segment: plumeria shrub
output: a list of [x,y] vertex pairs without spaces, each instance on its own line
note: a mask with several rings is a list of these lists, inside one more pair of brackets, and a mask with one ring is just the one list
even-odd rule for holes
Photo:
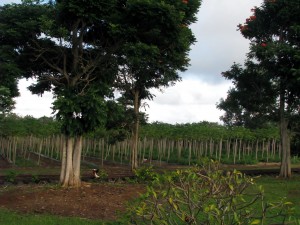
[[267,203],[264,197],[264,193],[262,188],[255,185],[253,178],[246,176],[238,171],[226,172],[222,171],[217,163],[213,162],[201,166],[197,166],[190,169],[182,170],[159,176],[148,186],[147,191],[140,201],[130,209],[131,220],[133,224],[164,224],[168,225],[179,224],[207,224],[205,225],[214,224],[228,225],[237,224],[266,224],[266,222],[279,221],[283,224],[290,213],[290,203],[282,201],[275,203]]
[[142,166],[134,171],[137,181],[141,183],[150,183],[154,181],[157,178],[158,174],[154,171],[153,166]]

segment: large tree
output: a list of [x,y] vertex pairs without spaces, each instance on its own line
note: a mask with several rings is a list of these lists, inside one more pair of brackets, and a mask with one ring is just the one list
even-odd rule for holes
[[[17,64],[19,54],[18,53],[15,48],[16,45],[20,45],[20,46],[24,44],[24,40],[22,40],[22,36],[28,34],[25,27],[30,27],[30,24],[26,23],[29,21],[23,21],[21,15],[19,15],[19,11],[12,11],[8,9],[14,6],[7,5],[3,6],[0,6],[0,65],[0,115],[4,115],[10,112],[14,107],[15,101],[12,99],[19,96],[18,83],[18,79],[21,76],[22,72]],[[15,28],[14,23],[17,23],[16,18],[20,19],[19,23],[23,22],[22,27],[19,27],[18,32]]]
[[[61,0],[56,2],[53,12],[57,14],[55,19],[48,25],[48,21],[44,24],[49,26],[49,31],[46,42],[38,42],[34,48],[38,60],[50,69],[51,73],[40,73],[37,86],[32,87],[32,91],[40,91],[40,85],[50,85],[54,87],[53,92],[58,97],[54,104],[54,108],[57,112],[56,116],[62,124],[63,133],[66,135],[66,144],[63,150],[62,159],[61,182],[63,186],[80,186],[80,164],[82,144],[82,135],[95,129],[103,122],[105,115],[104,96],[109,93],[110,84],[114,77],[116,65],[114,64],[113,55],[119,45],[113,36],[113,23],[110,17],[115,14],[116,1],[105,2],[93,1],[89,1],[88,4],[84,1]],[[57,41],[50,41],[54,36]]]
[[124,2],[122,13],[122,26],[126,31],[126,42],[122,47],[118,53],[119,72],[116,81],[116,87],[126,96],[133,101],[134,117],[134,124],[132,128],[132,145],[131,164],[133,169],[138,167],[137,153],[138,151],[138,141],[139,119],[141,103],[143,99],[150,99],[153,97],[149,90],[152,88],[160,88],[167,87],[180,80],[179,72],[185,70],[189,63],[188,54],[191,44],[195,43],[195,38],[189,26],[192,23],[196,21],[196,14],[200,5],[201,0],[165,0],[161,1],[153,0],[129,0]]
[[282,154],[280,174],[281,177],[291,177],[290,152],[290,127],[292,126],[293,118],[299,114],[300,92],[300,19],[300,0],[265,0],[261,6],[252,9],[253,13],[244,24],[240,24],[239,28],[243,36],[251,41],[250,52],[244,68],[238,65],[234,65],[231,69],[223,74],[225,77],[234,81],[235,88],[230,90],[227,99],[221,101],[218,107],[226,111],[225,117],[227,121],[234,120],[238,114],[239,118],[245,121],[241,116],[244,115],[249,120],[268,116],[272,120],[278,121],[280,125],[281,143]]
[[[56,112],[56,116],[62,125],[62,131],[65,136],[65,144],[62,150],[62,165],[60,181],[63,186],[80,186],[80,165],[82,142],[82,135],[97,128],[103,121],[106,115],[104,103],[104,96],[110,92],[110,87],[117,67],[113,56],[119,45],[114,37],[114,33],[117,29],[114,23],[117,19],[117,1],[101,2],[94,0],[87,1],[69,0],[59,0],[43,4],[38,1],[25,1],[21,4],[15,5],[8,5],[5,9],[7,14],[16,16],[6,18],[6,25],[16,31],[16,35],[22,36],[23,40],[19,43],[13,43],[19,58],[18,66],[22,69],[24,77],[35,77],[38,81],[29,88],[34,94],[42,94],[46,91],[51,90],[56,98],[53,108]],[[27,34],[21,32],[26,28]],[[27,23],[27,27],[22,27]]]

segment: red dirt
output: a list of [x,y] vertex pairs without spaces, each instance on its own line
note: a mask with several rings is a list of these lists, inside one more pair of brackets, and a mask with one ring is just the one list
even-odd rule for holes
[[47,185],[28,185],[16,186],[12,188],[0,187],[0,206],[14,211],[24,213],[47,214],[71,217],[77,217],[104,220],[114,220],[118,217],[119,213],[125,211],[127,202],[137,197],[145,191],[145,187],[137,184],[100,183],[83,183],[82,188],[65,189]]
[[11,164],[6,160],[1,156],[3,155],[0,155],[0,169],[6,168],[10,168],[11,166]]
[[[61,188],[54,184],[43,184],[13,185],[5,183],[0,186],[0,207],[6,208],[10,210],[23,213],[46,214],[56,215],[70,217],[77,217],[102,220],[114,220],[118,217],[120,212],[124,212],[128,203],[145,191],[145,187],[143,185],[122,183],[118,182],[94,183],[83,182],[81,188]],[[48,167],[52,168],[58,166],[57,162],[43,158],[40,162],[42,167]],[[113,176],[122,173],[119,171],[124,171],[124,168],[109,166],[106,170]],[[17,168],[0,157],[0,169]],[[27,168],[21,168],[22,173],[27,174]]]
[[[35,184],[11,186],[5,183],[0,186],[0,206],[11,210],[23,213],[48,214],[72,217],[77,217],[104,220],[115,220],[118,216],[120,212],[124,212],[129,201],[139,196],[139,194],[145,192],[145,186],[137,184],[115,183],[110,182],[102,183],[85,183],[79,189],[64,189],[59,187],[54,184],[50,185]],[[106,165],[104,169],[106,170],[111,177],[129,174],[127,173],[125,165]],[[59,167],[59,162],[41,158],[41,167]],[[12,164],[9,164],[0,157],[0,170],[10,168]],[[278,164],[266,164],[263,168],[274,167],[278,168]],[[164,168],[173,169],[178,166],[165,165]],[[225,168],[238,168],[238,166],[225,166]],[[242,166],[248,169],[255,166]],[[26,168],[22,168],[22,172],[26,173]]]

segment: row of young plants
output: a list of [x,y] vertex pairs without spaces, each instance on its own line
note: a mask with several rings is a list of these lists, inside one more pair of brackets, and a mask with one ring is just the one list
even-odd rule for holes
[[[140,130],[140,137],[145,137],[158,139],[161,138],[165,138],[177,140],[178,139],[188,139],[199,140],[208,139],[219,140],[220,138],[227,139],[232,139],[237,138],[246,140],[265,139],[279,138],[279,130],[277,126],[272,126],[260,129],[251,130],[243,127],[230,127],[210,122],[203,121],[198,123],[175,124],[175,125],[165,123],[157,122],[142,124]],[[21,117],[14,114],[9,114],[0,120],[0,136],[3,137],[27,136],[46,137],[54,135],[58,135],[61,133],[60,128],[60,123],[53,118],[47,117],[36,118],[29,116]],[[88,137],[109,138],[111,143],[116,140],[115,136],[119,135],[121,128],[113,128],[112,130],[108,130],[104,127],[99,127],[96,131],[87,135]]]
[[218,123],[207,122],[203,121],[198,123],[176,124],[175,125],[164,123],[156,122],[145,125],[141,127],[140,135],[141,137],[156,138],[156,139],[163,138],[173,139],[206,140],[211,140],[209,139],[218,140],[241,139],[249,141],[260,140],[274,139],[279,140],[279,130],[277,126],[271,126],[263,128],[252,130],[240,126],[230,127],[218,124]]
[[[138,149],[138,157],[140,163],[156,164],[173,163],[188,165],[197,164],[203,158],[210,158],[222,163],[231,164],[254,164],[258,162],[276,162],[280,160],[281,150],[279,142],[275,139],[261,140],[256,140],[252,141],[240,139],[231,139],[227,140],[223,139],[217,140],[210,139],[206,140],[194,140],[182,139],[174,140],[165,138],[161,139],[145,138],[139,140]],[[14,164],[18,155],[25,159],[30,157],[30,153],[34,153],[39,156],[37,164],[39,164],[41,156],[59,160],[61,159],[61,149],[63,148],[64,136],[53,136],[46,138],[41,138],[31,136],[27,137],[18,137],[0,138],[0,153]],[[126,164],[130,163],[131,155],[131,139],[126,139],[123,141],[112,144],[106,139],[99,139],[83,138],[83,146],[82,159],[84,160],[88,157],[98,158],[102,165],[104,161],[111,161]]]
[[[140,163],[146,160],[149,164],[162,162],[185,164],[195,164],[200,158],[205,157],[212,158],[223,163],[234,164],[253,164],[261,161],[266,162],[279,161],[281,150],[279,140],[279,132],[277,126],[272,126],[262,129],[250,130],[243,127],[228,127],[214,123],[206,122],[187,124],[178,124],[174,125],[156,122],[150,124],[142,125],[140,132],[140,137],[138,145],[138,158]],[[0,145],[0,153],[8,158],[10,161],[15,162],[16,155],[20,155],[26,158],[29,152],[34,152],[37,154],[60,160],[62,146],[64,138],[59,135],[57,122],[49,118],[44,118],[37,119],[30,117],[22,118],[19,127],[15,126],[16,131],[15,135],[2,135]],[[83,159],[88,156],[99,158],[102,161],[109,160],[122,163],[130,163],[131,147],[130,136],[126,136],[124,132],[116,130],[112,130],[108,131],[103,128],[99,128],[96,133],[91,133],[84,138],[82,155]],[[18,124],[14,122],[16,118],[9,118],[7,123]],[[35,129],[29,129],[29,124],[34,124]],[[39,127],[45,127],[48,129],[39,129]],[[11,129],[10,134],[14,134]],[[43,130],[48,130],[45,134]]]

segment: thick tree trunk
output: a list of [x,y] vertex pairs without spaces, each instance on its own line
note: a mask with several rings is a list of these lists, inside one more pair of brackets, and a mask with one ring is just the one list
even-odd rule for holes
[[[81,185],[80,172],[81,150],[82,152],[82,137],[80,136],[75,139],[73,137],[71,137],[67,136],[65,140],[65,146],[63,149],[62,165],[61,167],[60,182],[63,187],[78,187]],[[75,144],[74,145],[74,140],[75,140]]]
[[134,116],[135,116],[133,129],[132,134],[132,145],[131,164],[131,169],[133,170],[137,168],[138,166],[138,141],[139,123],[139,106],[140,108],[139,99],[139,91],[137,90],[135,90],[134,95]]
[[80,171],[81,160],[82,146],[82,136],[80,136],[76,138],[75,143],[73,157],[73,183],[74,181],[73,186],[77,187],[81,186]]
[[291,170],[290,147],[290,143],[288,129],[288,120],[285,116],[285,95],[283,89],[281,89],[280,98],[280,104],[279,108],[280,114],[280,126],[281,146],[281,150],[282,148],[281,155],[281,163],[280,172],[279,176],[283,178],[287,178],[291,177]]
[[281,161],[280,172],[279,176],[283,178],[289,178],[292,176],[291,169],[291,162],[290,143],[290,139],[287,126],[288,126],[288,123],[286,119],[283,119],[283,122],[282,120],[280,125],[281,137],[281,150],[282,148],[281,155]]

